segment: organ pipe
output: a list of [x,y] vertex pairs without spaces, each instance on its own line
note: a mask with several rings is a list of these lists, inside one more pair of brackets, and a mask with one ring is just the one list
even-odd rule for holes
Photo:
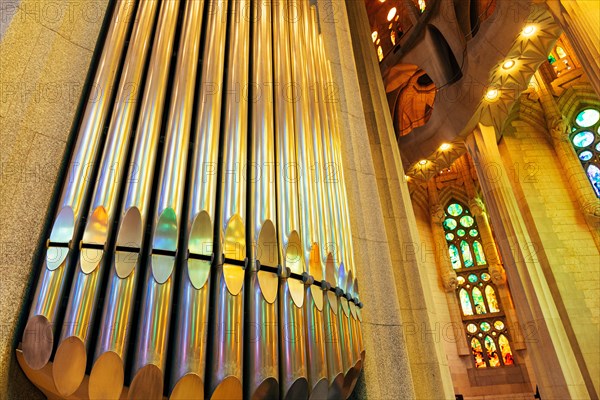
[[90,373],[89,388],[90,399],[118,398],[123,388],[125,373],[125,367],[134,316],[135,295],[140,275],[144,275],[145,267],[142,263],[142,247],[146,237],[146,228],[149,218],[152,190],[152,179],[156,164],[162,117],[167,95],[167,85],[171,56],[175,40],[175,25],[173,17],[176,4],[163,3],[156,25],[156,31],[140,108],[136,135],[133,146],[123,198],[123,203],[119,211],[119,222],[116,242],[112,249],[115,253],[109,273],[104,305],[99,325],[99,331],[93,365]]

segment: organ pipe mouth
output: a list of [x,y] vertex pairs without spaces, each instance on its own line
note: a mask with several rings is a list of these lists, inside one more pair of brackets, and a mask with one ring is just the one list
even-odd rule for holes
[[152,273],[157,283],[162,284],[166,282],[173,272],[175,261],[175,253],[177,249],[178,231],[178,225],[177,216],[173,208],[168,207],[160,215],[157,221],[154,233],[152,246],[153,252],[151,262]]
[[[134,269],[137,264],[142,243],[143,232],[142,221],[140,210],[136,207],[131,207],[126,211],[118,233],[116,244],[115,266],[116,272],[120,279],[124,279],[128,277]],[[125,253],[137,253],[134,258]]]
[[53,327],[49,320],[44,315],[36,315],[28,320],[23,336],[22,345],[23,354],[25,361],[29,367],[35,370],[39,370],[47,364],[51,356],[54,340]]
[[163,375],[161,369],[157,366],[153,364],[147,364],[140,369],[136,374],[132,382],[128,392],[128,399],[162,400],[163,396]]
[[246,245],[245,240],[245,225],[242,219],[239,215],[235,214],[229,221],[224,236],[223,249],[225,260],[223,267],[223,273],[226,286],[228,291],[234,296],[238,295],[242,290],[244,282],[244,269],[240,267],[239,262],[245,260],[245,249]]
[[219,384],[212,394],[211,400],[221,400],[242,399],[243,396],[242,385],[241,381],[235,376],[228,376]]
[[191,228],[188,240],[188,246],[189,256],[187,264],[187,270],[190,281],[196,290],[202,289],[207,282],[210,274],[210,269],[212,261],[211,259],[213,252],[213,225],[210,216],[206,211],[201,211],[194,219]]
[[189,400],[187,399],[204,400],[204,383],[201,377],[194,373],[188,373],[181,378],[175,385],[171,394],[169,398],[171,400]]
[[[285,249],[284,270],[289,269],[290,273],[300,275],[305,272],[305,267],[302,243],[298,233],[295,229],[289,236],[288,242]],[[302,281],[295,279],[289,279],[288,284],[291,296],[294,302],[297,307],[302,307],[304,302],[304,284]]]
[[[274,268],[278,263],[278,255],[276,230],[271,220],[266,220],[263,225],[259,234],[258,239],[256,252],[258,261],[263,265]],[[264,300],[270,304],[274,303],[277,298],[278,292],[278,278],[277,274],[263,270],[258,270],[257,275],[259,284]]]
[[60,267],[66,259],[69,252],[69,245],[73,237],[74,231],[74,213],[72,207],[63,207],[56,218],[47,244],[46,257],[46,268],[52,271]]

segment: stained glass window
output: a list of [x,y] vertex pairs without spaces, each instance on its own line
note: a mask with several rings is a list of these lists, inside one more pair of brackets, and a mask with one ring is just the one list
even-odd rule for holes
[[475,287],[472,291],[472,295],[476,313],[479,314],[486,314],[486,308],[482,294],[479,288]]
[[514,364],[508,340],[508,331],[495,286],[489,273],[477,219],[472,215],[468,207],[456,201],[450,201],[446,207],[445,218],[442,224],[444,229],[452,266],[457,271],[457,296],[462,312],[465,331],[476,368],[497,367]]
[[567,55],[563,48],[561,46],[557,46],[556,48],[556,52],[559,58],[561,59],[567,57]]
[[465,289],[461,289],[459,293],[460,297],[461,304],[462,310],[464,315],[473,315],[473,311],[470,299],[468,293]]
[[499,312],[500,310],[495,291],[491,285],[487,285],[485,289],[485,293],[488,305],[490,312]]
[[572,133],[570,135],[571,142],[573,146],[595,193],[597,197],[600,197],[600,110],[593,108],[585,108],[578,113],[575,119]]

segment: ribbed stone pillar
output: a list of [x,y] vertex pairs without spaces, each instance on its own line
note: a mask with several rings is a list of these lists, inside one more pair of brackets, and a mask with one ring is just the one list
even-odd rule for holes
[[[584,380],[568,338],[541,264],[535,251],[532,251],[534,243],[519,209],[515,195],[511,188],[507,172],[503,165],[496,140],[495,128],[480,124],[466,140],[466,146],[473,159],[491,219],[499,238],[499,243],[512,293],[520,322],[529,328],[534,334],[529,340],[531,344],[528,349],[542,398],[547,399],[590,399]],[[489,179],[487,172],[489,168],[495,168],[495,179]]]

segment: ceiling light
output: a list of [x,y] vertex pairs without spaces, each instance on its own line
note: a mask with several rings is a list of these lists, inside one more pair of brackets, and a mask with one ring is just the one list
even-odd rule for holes
[[527,25],[523,30],[522,32],[523,36],[527,37],[531,36],[536,32],[536,28],[535,25]]
[[395,7],[392,7],[389,11],[387,16],[387,20],[390,21],[393,19],[396,14],[397,11]]
[[372,35],[372,39],[374,43],[375,42],[377,38],[378,34],[378,32],[377,31],[373,31],[371,37]]
[[440,150],[444,151],[449,149],[451,146],[451,145],[447,143],[443,143],[440,147]]
[[485,95],[485,97],[488,101],[492,101],[496,100],[499,96],[500,92],[498,89],[494,88],[490,89],[489,89]]
[[515,65],[515,61],[513,60],[508,60],[503,63],[502,68],[506,70],[510,69]]
[[427,164],[427,160],[423,159],[424,160],[420,160],[419,163],[421,165],[425,165]]

